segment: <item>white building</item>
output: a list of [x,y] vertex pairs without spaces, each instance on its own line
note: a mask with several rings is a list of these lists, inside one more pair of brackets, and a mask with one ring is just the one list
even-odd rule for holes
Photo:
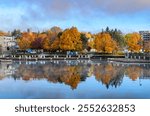
[[17,43],[15,38],[10,36],[0,36],[0,45],[3,52],[8,51],[14,46],[16,46]]
[[91,49],[90,52],[96,52],[98,50],[94,49],[94,40],[96,39],[92,38],[89,38],[88,41],[88,43],[92,43],[90,44],[91,46],[90,45]]

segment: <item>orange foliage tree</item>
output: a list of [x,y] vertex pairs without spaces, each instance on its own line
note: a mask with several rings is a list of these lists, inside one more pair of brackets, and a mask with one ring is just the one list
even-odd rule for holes
[[0,31],[0,36],[4,36],[8,34],[2,31]]
[[47,35],[45,34],[38,34],[37,37],[35,37],[33,42],[31,44],[31,48],[36,49],[43,49],[43,42],[47,37]]
[[127,34],[125,37],[128,48],[129,51],[134,52],[139,52],[141,50],[142,46],[142,40],[140,34],[136,33],[130,33],[132,34]]
[[65,51],[69,50],[76,51],[82,50],[82,42],[80,37],[80,33],[79,33],[77,28],[73,27],[70,29],[66,29],[62,34],[60,37],[60,49]]
[[42,33],[38,35],[38,38],[42,39],[41,40],[41,45],[42,47],[41,48],[45,50],[50,50],[51,48],[51,44],[50,39],[51,41],[51,36],[50,35],[45,33]]
[[46,37],[46,39],[45,37],[42,44],[43,46],[42,45],[43,49],[48,51],[51,50],[51,45],[50,38]]
[[20,49],[25,50],[31,48],[32,44],[31,46],[32,43],[35,39],[37,35],[33,33],[24,32],[24,34],[23,32],[21,38],[18,39],[18,44]]
[[54,42],[55,40],[59,40],[56,38],[58,38],[58,34],[63,31],[58,27],[54,27],[52,28],[51,29],[41,33],[26,32],[22,33],[22,34],[18,39],[18,44],[20,49],[25,50],[30,48],[35,49],[43,49],[48,51],[58,48],[57,46],[56,48],[56,44],[58,44],[58,41]]
[[51,45],[51,50],[54,51],[61,49],[60,48],[60,38],[58,36],[53,42]]
[[110,34],[106,33],[99,33],[95,35],[95,49],[100,52],[108,53],[112,53],[118,49],[117,44],[111,37]]
[[145,53],[146,52],[150,52],[150,41],[146,41],[148,42],[144,42],[144,47],[143,45],[144,48]]

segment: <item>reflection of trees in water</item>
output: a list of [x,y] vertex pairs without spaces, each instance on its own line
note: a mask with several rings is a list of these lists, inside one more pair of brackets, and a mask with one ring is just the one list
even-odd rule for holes
[[[15,63],[11,66],[16,68],[12,76],[15,80],[20,79],[27,81],[30,80],[41,80],[45,79],[50,82],[55,83],[63,83],[70,86],[72,89],[76,89],[78,85],[81,81],[85,81],[87,77],[94,75],[97,81],[102,82],[108,89],[111,85],[112,87],[114,86],[115,88],[121,85],[123,80],[124,74],[126,75],[133,80],[135,80],[140,77],[140,78],[145,79],[149,78],[150,80],[150,73],[149,68],[150,70],[150,65],[132,65],[109,63],[100,63],[102,64],[95,63],[97,64],[87,63],[81,62],[77,64],[73,63],[59,62],[47,62],[43,64],[38,63],[32,64],[27,64],[22,62],[21,64]],[[7,73],[3,74],[4,70],[9,69],[4,65],[0,66],[1,67],[0,72],[1,72],[0,76],[3,80],[3,78],[8,76]],[[10,74],[8,70],[8,74]]]
[[148,65],[142,64],[144,65],[130,65],[126,66],[126,72],[125,73],[128,77],[134,81],[138,79],[138,78],[143,79],[150,79],[150,70],[149,72],[150,68],[150,65],[146,64]]
[[142,68],[142,67],[134,65],[130,65],[132,66],[127,66],[126,69],[126,73],[125,73],[128,77],[134,81],[138,79],[138,78],[142,76],[143,69]]
[[96,80],[101,82],[107,86],[105,87],[109,88],[110,84],[112,86],[115,86],[116,87],[121,85],[124,75],[124,68],[122,67],[115,66],[112,64],[99,64],[101,65],[96,65],[94,71],[94,73]]
[[86,79],[88,71],[87,69],[88,67],[85,68],[85,65],[80,64],[82,65],[73,66],[69,66],[64,63],[60,64],[50,63],[48,63],[43,65],[39,64],[34,64],[36,65],[30,64],[32,65],[21,64],[18,68],[14,76],[16,78],[23,78],[21,79],[28,81],[26,80],[37,79],[46,79],[50,82],[57,83],[64,83],[71,86],[72,89],[75,89],[80,82],[80,81],[84,81]]

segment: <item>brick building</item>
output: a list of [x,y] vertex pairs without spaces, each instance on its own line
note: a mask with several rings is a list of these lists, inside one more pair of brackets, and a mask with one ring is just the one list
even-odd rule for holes
[[139,32],[141,36],[141,37],[144,41],[143,44],[143,50],[147,50],[150,51],[150,31],[141,31]]

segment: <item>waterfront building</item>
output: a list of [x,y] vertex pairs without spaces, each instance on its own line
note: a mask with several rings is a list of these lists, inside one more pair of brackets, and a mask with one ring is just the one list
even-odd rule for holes
[[12,48],[13,47],[17,45],[17,42],[15,38],[11,36],[0,36],[0,41],[1,51],[4,52],[10,51]]
[[140,34],[142,39],[145,41],[149,41],[150,39],[150,31],[139,31]]
[[146,51],[144,50],[149,51],[150,51],[150,31],[139,31],[140,34],[142,39],[143,39],[143,50]]
[[98,50],[94,49],[94,40],[96,39],[92,38],[90,38],[89,37],[88,42],[90,46],[91,47],[90,52],[96,52]]

